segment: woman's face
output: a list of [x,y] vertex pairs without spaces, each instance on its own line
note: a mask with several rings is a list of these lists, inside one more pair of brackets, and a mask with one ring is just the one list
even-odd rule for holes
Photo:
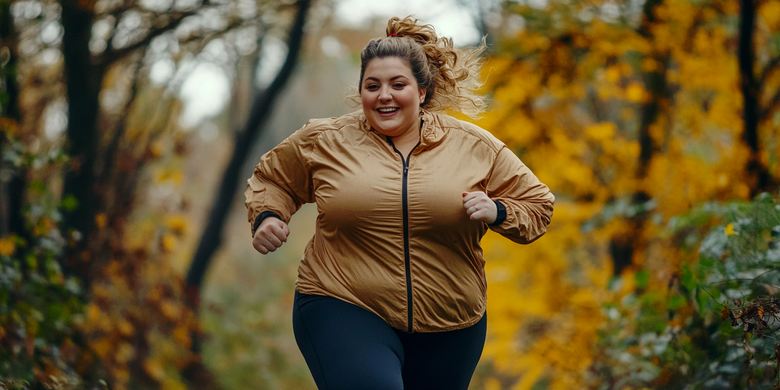
[[406,62],[396,57],[387,57],[385,58],[375,58],[369,62],[365,70],[362,82],[360,94],[364,113],[370,125],[381,134],[392,137],[396,137],[406,134],[411,131],[419,132],[419,115],[420,105],[425,99],[425,90],[420,89],[409,67]]

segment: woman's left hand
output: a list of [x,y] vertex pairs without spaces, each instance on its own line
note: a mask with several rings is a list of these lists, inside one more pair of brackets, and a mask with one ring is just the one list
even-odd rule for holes
[[473,192],[465,192],[462,194],[463,198],[463,206],[471,220],[477,220],[484,221],[490,224],[496,221],[498,211],[494,201],[489,198],[486,193],[479,191]]

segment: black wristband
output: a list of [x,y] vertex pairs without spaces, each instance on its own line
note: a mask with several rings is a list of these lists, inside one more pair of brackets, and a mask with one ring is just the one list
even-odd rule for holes
[[256,231],[259,226],[262,222],[265,219],[269,217],[274,217],[280,220],[282,220],[282,219],[279,215],[272,211],[264,211],[259,214],[256,218],[254,222],[253,229],[253,231]]
[[500,201],[496,200],[494,200],[494,202],[497,208],[497,217],[495,221],[492,223],[488,225],[491,226],[497,226],[501,224],[505,221],[507,216],[507,212],[506,208]]

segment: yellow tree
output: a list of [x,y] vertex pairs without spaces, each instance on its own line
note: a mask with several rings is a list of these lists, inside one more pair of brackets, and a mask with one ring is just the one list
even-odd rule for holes
[[[547,383],[550,388],[579,388],[592,361],[604,302],[640,288],[664,290],[687,255],[677,250],[663,233],[667,220],[696,204],[711,199],[747,198],[753,186],[743,178],[752,155],[757,155],[768,173],[777,177],[776,148],[769,125],[777,110],[772,104],[772,92],[777,91],[777,47],[772,42],[777,33],[776,1],[763,1],[747,9],[732,1],[649,0],[645,2],[597,1],[533,1],[507,2],[500,38],[490,61],[486,64],[487,90],[494,102],[494,111],[480,123],[509,144],[557,196],[556,211],[547,236],[530,247],[515,249],[488,238],[486,242],[491,289],[489,310],[492,322],[491,335],[486,352],[501,375],[488,383],[495,388],[530,388],[536,383]],[[744,128],[738,46],[741,35],[739,17],[741,9],[757,12],[752,47],[764,70],[749,73],[762,93],[759,98],[767,112],[759,129],[764,136],[755,152],[742,140]],[[613,274],[624,277],[609,281]]]

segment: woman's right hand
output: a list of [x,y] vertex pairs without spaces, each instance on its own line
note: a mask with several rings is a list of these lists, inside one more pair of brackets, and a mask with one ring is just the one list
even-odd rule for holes
[[259,252],[264,255],[274,251],[283,245],[290,233],[289,229],[287,224],[279,219],[274,217],[266,217],[261,223],[255,232],[253,239],[253,247]]

